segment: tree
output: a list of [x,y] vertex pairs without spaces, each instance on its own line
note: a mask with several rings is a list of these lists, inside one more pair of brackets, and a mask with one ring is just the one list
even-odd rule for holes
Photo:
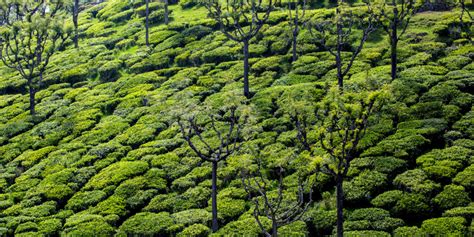
[[306,11],[307,5],[306,7],[307,0],[302,0],[302,2],[299,1],[301,0],[293,0],[288,2],[289,23],[292,29],[292,61],[294,62],[296,61],[298,57],[297,52],[297,37],[299,33],[300,29],[300,24],[304,23],[304,19]]
[[223,3],[218,0],[205,0],[204,5],[207,9],[210,17],[216,21],[224,35],[231,40],[243,44],[244,68],[244,76],[243,80],[244,86],[244,97],[251,98],[249,87],[249,43],[251,39],[255,37],[262,27],[267,21],[273,8],[272,0],[270,0],[266,6],[264,5],[263,1],[249,0],[227,0]]
[[[335,10],[335,14],[332,19],[320,22],[311,22],[307,24],[309,31],[313,38],[319,39],[319,44],[333,56],[334,56],[337,70],[337,77],[340,90],[343,91],[344,78],[350,70],[356,58],[362,50],[363,47],[368,38],[369,34],[376,30],[377,17],[374,13],[369,3],[367,3],[367,10],[365,19],[360,18],[358,22],[355,21],[358,17],[353,14],[351,10],[346,10],[345,4],[342,0],[338,0],[338,5]],[[356,25],[360,25],[363,27],[361,36],[356,48],[351,50],[351,57],[347,60],[342,57],[342,52],[347,48],[352,48],[352,38]]]
[[73,16],[74,32],[74,36],[73,40],[74,42],[75,48],[78,48],[79,47],[78,42],[78,24],[79,6],[79,0],[74,0],[73,12]]
[[183,138],[194,152],[202,161],[206,161],[212,163],[212,229],[214,233],[218,230],[217,201],[217,174],[219,162],[224,161],[239,150],[242,146],[246,137],[250,133],[248,125],[250,114],[248,107],[242,104],[237,104],[240,100],[233,97],[234,101],[221,106],[215,107],[207,105],[200,107],[193,106],[188,110],[193,112],[178,115],[177,121]]
[[146,46],[149,46],[149,0],[146,0],[146,8],[145,12],[146,16],[145,21],[145,30],[146,34],[145,38]]
[[[464,31],[465,36],[471,44],[474,44],[474,42],[472,39],[473,36],[472,29],[474,21],[473,17],[470,12],[468,8],[466,7],[465,0],[460,0],[459,3],[461,9],[461,13],[459,18],[460,22],[460,26],[462,31]],[[466,14],[468,18],[468,21],[466,21],[465,22],[464,17]]]
[[168,7],[169,5],[169,1],[167,0],[163,0],[164,4],[164,22],[167,26],[169,22],[169,11]]
[[[40,89],[43,75],[47,68],[50,58],[58,49],[63,47],[66,39],[69,37],[69,32],[65,26],[62,13],[65,8],[64,2],[60,1],[54,2],[37,1],[33,2],[29,1],[21,4],[16,1],[9,0],[2,2],[2,14],[5,23],[1,26],[0,39],[0,57],[4,65],[17,71],[27,81],[27,85],[29,89],[30,111],[31,115],[35,116],[35,93]],[[10,11],[15,11],[14,15]]]
[[403,36],[407,29],[411,19],[411,16],[415,14],[416,9],[414,0],[391,0],[388,4],[388,11],[392,11],[389,13],[385,12],[386,6],[385,1],[381,8],[381,15],[380,22],[384,31],[389,35],[389,37],[391,48],[391,76],[392,80],[395,80],[397,76],[397,48],[399,40]]
[[[255,205],[253,212],[254,218],[264,234],[268,237],[274,237],[278,236],[278,228],[302,219],[304,215],[313,201],[313,189],[315,181],[315,172],[318,168],[307,160],[299,164],[299,169],[296,174],[298,180],[297,185],[289,190],[284,190],[284,174],[291,169],[290,163],[295,161],[293,151],[284,151],[278,155],[283,159],[264,162],[261,154],[255,153],[251,156],[255,158],[252,166],[244,161],[240,171],[242,184],[248,195],[249,200],[253,201]],[[262,223],[260,217],[265,217],[269,219],[272,224],[270,233],[266,228]],[[276,181],[269,180],[270,173],[275,173],[277,177]],[[304,196],[307,192],[307,197]]]
[[[311,155],[319,155],[323,156],[323,160],[320,171],[332,177],[336,184],[337,214],[337,236],[343,236],[343,203],[344,197],[343,182],[347,175],[352,160],[357,157],[360,151],[360,142],[364,137],[371,122],[376,122],[375,116],[381,109],[384,104],[386,96],[386,88],[378,89],[370,88],[369,90],[359,89],[341,94],[339,88],[331,88],[326,96],[320,102],[315,105],[316,109],[307,108],[304,110],[296,111],[291,117],[295,124],[298,133],[297,137],[302,145]],[[368,81],[367,85],[373,84]]]

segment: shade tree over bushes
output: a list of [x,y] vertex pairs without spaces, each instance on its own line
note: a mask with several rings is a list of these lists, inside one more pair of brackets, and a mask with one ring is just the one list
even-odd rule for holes
[[381,16],[380,21],[382,28],[389,36],[391,59],[391,74],[392,80],[395,80],[397,76],[397,47],[401,37],[404,35],[409,25],[411,18],[416,12],[415,0],[392,0],[391,2],[387,3],[384,1],[381,7],[380,12]]
[[229,39],[243,45],[243,64],[244,62],[243,72],[244,96],[250,99],[249,78],[250,69],[249,60],[249,46],[250,42],[260,31],[263,26],[268,20],[273,9],[273,4],[272,0],[267,1],[243,0],[228,0],[224,2],[217,0],[205,0],[203,3],[208,11],[208,16],[216,21],[222,33]]
[[321,172],[331,176],[336,185],[337,215],[337,235],[342,237],[344,217],[343,211],[344,205],[344,196],[343,183],[348,174],[351,161],[356,158],[360,152],[360,145],[362,140],[366,134],[367,128],[376,122],[377,114],[379,114],[385,102],[388,93],[387,88],[375,86],[375,87],[370,86],[372,84],[369,79],[365,82],[368,86],[362,86],[363,89],[358,89],[341,94],[339,88],[331,88],[321,102],[316,103],[314,107],[310,104],[305,103],[310,108],[304,108],[304,103],[296,110],[292,116],[297,130],[297,136],[303,148],[307,150],[313,156],[318,155],[322,157]]
[[73,11],[72,15],[73,15],[74,33],[73,41],[74,41],[75,48],[77,48],[79,47],[78,40],[79,35],[78,28],[78,21],[79,13],[80,1],[78,0],[74,0]]
[[175,115],[183,138],[194,152],[202,161],[210,162],[212,166],[212,185],[211,189],[212,209],[212,232],[218,231],[217,190],[217,177],[218,165],[240,150],[245,141],[252,133],[252,128],[250,125],[252,119],[251,108],[245,105],[245,99],[234,94],[230,94],[227,99],[216,104],[210,103],[201,107],[192,103],[185,105],[186,110],[183,114],[179,112]]
[[[278,230],[279,228],[301,220],[313,202],[313,195],[316,179],[316,175],[320,159],[307,156],[299,156],[298,158],[292,149],[286,149],[279,151],[269,151],[275,153],[268,156],[259,152],[251,148],[251,152],[239,160],[240,174],[243,186],[248,195],[249,200],[254,202],[253,215],[260,228],[265,235],[274,237],[278,236]],[[293,170],[297,170],[290,177],[296,179],[296,184],[291,184],[285,183],[284,176]],[[269,232],[266,223],[260,219],[267,218],[272,224]],[[279,157],[275,160],[271,160],[267,157]],[[291,188],[284,188],[289,185],[291,185]],[[272,176],[277,180],[271,180]]]
[[297,48],[297,38],[299,34],[301,25],[305,23],[307,19],[305,19],[306,13],[307,8],[308,8],[307,4],[308,0],[296,0],[292,1],[288,1],[288,21],[291,27],[292,45],[292,61],[294,62],[298,59]]
[[[339,87],[342,92],[344,85],[344,79],[352,67],[355,60],[362,50],[364,45],[368,39],[369,35],[376,30],[378,22],[378,17],[373,10],[370,3],[366,3],[367,11],[363,12],[363,16],[355,16],[351,8],[350,10],[344,1],[338,0],[338,4],[334,11],[335,12],[331,19],[327,20],[328,19],[312,19],[307,25],[312,37],[314,38],[318,45],[331,54],[334,58],[337,70],[337,78]],[[356,47],[351,49],[354,43],[352,37],[357,34],[356,28],[358,27],[362,28],[360,37]],[[349,49],[350,55],[348,59],[342,54]]]
[[[467,6],[466,5],[466,1],[464,0],[459,0],[459,5],[461,9],[461,13],[459,17],[459,21],[462,32],[463,30],[465,35],[464,37],[472,44],[474,44],[474,41],[472,40],[473,34],[473,30],[472,28],[474,24],[474,19]],[[466,21],[465,17],[466,18],[468,19]]]
[[[35,94],[41,87],[41,83],[43,79],[43,74],[46,70],[51,57],[56,51],[64,46],[66,40],[69,36],[70,32],[63,19],[65,12],[65,2],[61,1],[53,2],[46,2],[42,1],[36,2],[27,1],[18,6],[17,1],[2,1],[2,6],[0,11],[5,23],[1,26],[0,39],[0,58],[5,66],[17,71],[27,82],[29,90],[29,107],[31,115],[35,115]],[[10,12],[15,11],[14,15]]]

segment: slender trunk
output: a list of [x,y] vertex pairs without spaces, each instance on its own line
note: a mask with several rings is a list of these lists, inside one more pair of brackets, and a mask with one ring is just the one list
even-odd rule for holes
[[344,77],[342,71],[342,62],[340,53],[339,48],[336,57],[337,76],[338,80],[338,85],[341,92],[343,91],[343,81]]
[[[342,41],[341,37],[343,37],[343,26],[341,22],[338,22],[337,25],[337,42],[336,57],[335,55],[336,61],[337,70],[338,84],[341,94],[343,91],[343,78],[344,76],[342,72],[342,61],[341,57],[342,45]],[[339,18],[340,11],[339,6],[336,10],[336,12]]]
[[149,0],[146,0],[146,15],[145,26],[146,34],[145,38],[146,42],[146,46],[149,46]]
[[218,163],[219,162],[215,161],[213,162],[212,163],[212,209],[212,231],[215,232],[218,230],[218,226],[217,207],[217,167]]
[[34,88],[33,87],[33,82],[31,80],[28,82],[29,90],[29,99],[30,105],[29,107],[30,113],[33,117],[34,116],[36,115],[35,108],[35,94],[36,92]]
[[274,220],[272,220],[272,235],[270,236],[274,237],[277,237],[278,235],[278,229],[277,222],[274,218]]
[[75,48],[78,48],[78,23],[79,5],[79,0],[75,0],[74,5],[73,15],[74,33],[74,42]]
[[244,95],[246,98],[250,98],[249,83],[249,42],[247,39],[243,41],[244,47],[243,45],[244,63]]
[[337,203],[337,236],[339,237],[343,237],[343,224],[344,220],[343,213],[343,201],[344,197],[343,188],[343,180],[341,176],[339,174],[338,177],[336,179],[337,185],[336,183]]
[[168,0],[164,0],[164,22],[167,26],[169,22],[169,17],[168,4]]
[[399,19],[398,18],[399,14],[397,6],[395,0],[393,0],[392,3],[394,7],[393,9],[394,19],[392,25],[392,34],[390,35],[391,49],[391,76],[392,80],[395,80],[397,75],[397,53],[398,35],[397,28],[399,23]]
[[397,40],[392,38],[391,47],[391,76],[392,80],[395,80],[397,76]]
[[293,58],[293,62],[294,62],[298,59],[297,50],[297,37],[299,29],[298,24],[298,20],[295,20],[295,29],[293,31],[292,48]]

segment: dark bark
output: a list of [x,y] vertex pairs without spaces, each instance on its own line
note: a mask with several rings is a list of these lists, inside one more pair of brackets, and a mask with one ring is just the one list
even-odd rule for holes
[[[229,2],[223,4],[219,1],[204,0],[204,5],[207,9],[210,17],[215,20],[218,24],[222,33],[229,39],[236,42],[244,44],[244,93],[245,97],[250,98],[249,83],[248,84],[249,76],[248,51],[249,41],[258,34],[259,31],[268,20],[274,4],[272,0],[265,2],[266,6],[265,7],[263,1],[242,1],[237,4]],[[266,8],[264,12],[262,10]]]
[[293,1],[295,2],[289,1],[288,4],[289,18],[289,22],[292,28],[292,62],[294,62],[298,59],[297,48],[297,37],[299,33],[300,24],[304,24],[305,23],[304,16],[305,18],[306,8],[306,0],[303,0],[301,6],[299,0]]
[[[460,0],[461,13],[459,19],[461,30],[462,31],[464,30],[466,35],[465,36],[465,37],[470,43],[474,45],[474,41],[472,39],[472,33],[470,29],[472,24],[474,20],[471,14],[470,13],[469,9],[467,9],[465,2],[465,0]],[[466,22],[464,21],[464,17],[465,13],[468,17],[468,19],[471,21]]]
[[[238,115],[236,112],[238,108],[236,106],[224,109],[219,109],[203,112],[203,115],[210,119],[208,126],[199,124],[195,116],[185,119],[180,116],[177,122],[183,137],[190,147],[202,161],[206,161],[212,163],[211,183],[212,181],[211,194],[212,218],[212,231],[215,232],[218,230],[217,190],[217,175],[218,163],[221,161],[226,161],[227,158],[235,152],[239,150],[243,144],[241,131],[246,124],[247,126],[248,116],[246,115]],[[215,133],[214,134],[219,140],[220,144],[216,147],[213,147],[202,134],[207,130]],[[218,121],[226,123],[228,126],[227,132],[223,132],[215,125]],[[195,136],[203,146],[196,146],[192,139]],[[223,114],[228,114],[225,116],[218,116]]]
[[397,75],[397,51],[398,37],[397,28],[399,24],[399,14],[398,9],[396,6],[396,2],[397,1],[393,0],[392,3],[395,6],[393,10],[394,17],[392,25],[391,44],[391,74],[392,80],[395,80]]
[[[378,17],[373,11],[370,4],[366,4],[368,8],[367,13],[368,17],[362,21],[366,24],[362,30],[362,36],[358,43],[358,46],[351,52],[352,56],[347,60],[343,60],[342,56],[341,56],[345,46],[354,44],[353,43],[350,36],[354,33],[354,27],[358,25],[355,20],[357,17],[353,16],[352,12],[344,13],[340,10],[340,6],[336,7],[336,12],[334,19],[337,25],[333,27],[334,23],[331,21],[326,21],[322,23],[308,24],[310,33],[314,38],[319,38],[319,44],[334,57],[337,73],[338,87],[341,93],[343,94],[344,78],[349,72],[352,67],[355,60],[362,50],[364,45],[368,38],[369,34],[376,30],[376,26],[375,22],[378,21]],[[328,37],[335,37],[335,42],[332,44],[328,44]],[[314,35],[313,28],[317,30],[321,35]]]
[[34,116],[36,115],[35,108],[35,96],[36,92],[32,84],[33,84],[32,81],[30,81],[28,82],[29,86],[29,103],[30,101],[29,107],[30,113],[33,117]]
[[386,19],[381,22],[382,27],[388,35],[390,40],[391,50],[391,79],[395,80],[397,76],[397,52],[398,42],[405,32],[409,24],[411,17],[414,13],[415,9],[413,0],[404,0],[399,4],[397,6],[397,1],[392,0],[389,7],[392,7],[392,15],[385,14],[385,4],[382,10],[380,15]]
[[343,91],[344,76],[342,72],[342,61],[340,53],[340,51],[339,50],[335,58],[336,62],[337,71],[338,85],[341,92]]
[[74,32],[74,36],[73,40],[74,42],[75,48],[78,48],[79,47],[78,42],[78,23],[79,5],[79,0],[75,0],[74,3],[73,16]]
[[343,201],[344,197],[343,188],[343,180],[341,176],[338,176],[336,182],[337,182],[336,186],[337,198],[337,236],[339,237],[343,237],[343,224],[344,220],[343,211]]
[[169,15],[168,4],[168,0],[164,0],[164,22],[167,26],[169,22]]
[[277,237],[278,235],[278,229],[277,220],[273,219],[272,222],[272,237]]
[[246,98],[250,98],[249,83],[249,68],[250,70],[249,63],[249,42],[248,40],[244,40],[243,42],[243,46],[244,64],[244,76],[243,80],[244,86],[244,95]]
[[397,45],[398,41],[393,39],[392,38],[391,47],[391,76],[392,80],[395,80],[397,76]]
[[[241,180],[244,188],[248,195],[249,200],[253,201],[255,205],[253,215],[263,234],[267,237],[274,237],[278,236],[278,228],[292,223],[301,219],[306,212],[313,201],[312,192],[313,194],[314,182],[310,182],[310,176],[314,173],[308,174],[298,174],[298,188],[296,200],[290,204],[283,204],[284,200],[283,194],[284,192],[284,177],[283,172],[286,170],[282,167],[279,167],[278,172],[278,196],[272,197],[268,196],[269,186],[267,180],[261,172],[262,166],[261,158],[257,158],[257,172],[250,172],[245,168],[241,170]],[[264,216],[272,221],[271,231],[269,233],[260,220],[260,216]],[[309,195],[308,200],[305,200],[304,193],[307,188],[309,188]],[[258,194],[258,196],[254,196],[254,192]],[[254,154],[257,156],[260,154]]]
[[217,173],[218,163],[219,162],[215,161],[213,162],[212,163],[212,209],[212,231],[215,232],[218,230],[218,225],[217,206]]
[[[35,95],[37,90],[41,89],[43,74],[46,70],[50,58],[56,50],[62,48],[65,42],[70,36],[67,32],[59,31],[52,32],[48,30],[49,24],[54,21],[55,14],[65,6],[61,4],[54,5],[47,11],[43,4],[44,0],[39,2],[35,2],[33,6],[26,4],[21,6],[17,3],[11,6],[17,10],[16,14],[10,14],[6,15],[5,23],[12,23],[16,21],[21,21],[34,27],[20,27],[17,31],[13,31],[8,34],[4,34],[0,35],[2,43],[0,46],[0,58],[4,65],[17,71],[27,82],[29,89],[29,108],[31,115],[35,116]],[[41,19],[48,18],[43,24],[36,25],[32,22],[32,18],[36,13]],[[29,10],[19,14],[18,7]],[[46,50],[46,45],[48,45],[50,50]],[[35,80],[37,76],[39,80]]]
[[295,29],[293,31],[292,48],[292,55],[293,53],[292,61],[294,62],[298,59],[297,50],[297,37],[299,29],[298,25],[298,20],[295,20]]
[[145,35],[146,46],[149,46],[149,0],[146,0],[146,8],[145,15],[146,13],[145,25],[146,37]]

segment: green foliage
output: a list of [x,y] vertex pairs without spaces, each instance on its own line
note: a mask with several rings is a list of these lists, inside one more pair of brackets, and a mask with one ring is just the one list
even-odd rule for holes
[[466,220],[461,217],[444,217],[440,218],[436,218],[427,220],[422,222],[421,229],[429,235],[440,236],[462,236],[466,233],[467,229],[465,226]]
[[96,204],[98,203],[105,198],[107,194],[103,191],[99,190],[96,190],[92,191],[76,192],[69,200],[66,206],[67,209],[70,209],[76,211],[84,210],[91,206]]
[[444,190],[435,197],[434,196],[433,202],[437,205],[443,210],[445,210],[450,209],[456,207],[464,206],[468,205],[471,201],[469,197],[469,195],[462,186],[452,185],[448,185],[444,187]]
[[460,169],[470,162],[470,159],[472,151],[469,149],[457,146],[454,146],[441,150],[436,149],[424,155],[417,158],[417,164],[422,167],[425,172],[432,178],[436,180],[450,179],[454,177]]
[[183,9],[188,9],[200,4],[200,2],[195,0],[182,0],[184,1],[180,1],[179,4]]
[[42,234],[49,235],[58,234],[62,227],[62,223],[61,220],[57,219],[48,219],[38,223],[38,232]]
[[106,222],[102,220],[91,220],[93,221],[89,221],[77,224],[77,225],[71,228],[66,229],[65,232],[66,235],[75,236],[109,236],[114,234],[115,232],[114,228],[109,224]]
[[195,224],[200,224],[207,225],[210,223],[211,219],[211,213],[201,209],[191,209],[179,212],[178,212],[171,215],[171,216],[174,220],[176,224],[181,224],[185,226],[187,226]]
[[383,209],[377,208],[366,208],[364,209],[358,209],[351,213],[345,224],[345,229],[349,231],[358,230],[372,230],[392,232],[396,228],[404,225],[403,219],[391,218],[389,212]]
[[389,233],[380,231],[348,231],[344,233],[345,236],[356,237],[372,236],[375,237],[386,237],[391,236]]
[[398,190],[391,190],[393,191],[388,191],[381,194],[374,198],[371,202],[374,206],[383,208],[387,208],[393,206],[401,199],[404,194],[402,191]]
[[306,226],[305,222],[301,221],[297,221],[290,224],[283,226],[278,229],[278,234],[281,236],[288,236],[286,237],[295,236],[308,236],[307,226]]
[[346,199],[349,201],[359,201],[365,199],[370,199],[373,195],[375,193],[379,190],[383,188],[386,184],[387,179],[385,175],[376,171],[364,171],[358,176],[351,180],[350,182],[344,183],[344,188]]
[[[146,4],[142,4],[145,3],[142,1],[139,3],[142,5],[134,9],[135,13],[141,17],[145,17],[146,15]],[[148,6],[149,12],[152,12],[159,9],[163,8],[163,4],[159,2],[149,2]]]
[[424,194],[429,194],[434,192],[439,189],[440,185],[428,179],[427,175],[423,170],[419,169],[410,170],[403,173],[397,176],[394,180],[394,184],[409,191],[418,192]]
[[[253,217],[245,217],[247,218],[242,218],[238,220],[234,221],[231,222],[219,229],[219,231],[211,236],[225,236],[229,235],[250,236],[255,236],[260,234],[261,233],[261,229],[260,228]],[[265,218],[261,218],[262,223],[268,230],[271,225],[271,222],[267,219]]]
[[[246,164],[239,155],[218,169],[218,217],[221,230],[211,234],[210,166],[198,159],[182,138],[178,126],[169,118],[183,111],[182,98],[187,97],[194,103],[223,107],[243,100],[230,96],[236,91],[240,94],[242,71],[242,45],[228,40],[214,21],[207,19],[207,10],[195,1],[180,1],[178,5],[171,3],[172,17],[169,25],[161,24],[164,16],[163,2],[150,1],[150,47],[145,47],[144,18],[145,0],[132,1],[110,0],[93,6],[84,5],[79,16],[79,49],[74,49],[69,38],[51,59],[37,94],[38,117],[34,118],[24,111],[28,109],[27,83],[14,71],[0,64],[0,192],[0,235],[14,236],[260,236],[261,231],[252,214],[252,202],[248,201],[236,168]],[[457,11],[416,14],[399,46],[399,75],[392,83],[388,78],[390,71],[388,41],[377,32],[371,37],[345,82],[346,115],[359,111],[357,102],[369,99],[366,89],[383,85],[389,89],[385,107],[369,124],[366,135],[359,144],[345,181],[345,236],[466,236],[472,232],[474,177],[472,159],[474,144],[472,93],[473,47],[469,43],[435,35],[440,33],[457,34],[453,19],[458,19]],[[281,11],[275,11],[250,46],[251,84],[255,94],[245,104],[251,107],[259,127],[242,149],[243,154],[250,145],[263,152],[266,161],[280,162],[283,156],[279,150],[298,148],[296,125],[290,116],[299,105],[294,103],[295,98],[311,105],[306,111],[313,116],[315,104],[328,102],[328,89],[334,84],[335,66],[333,56],[320,47],[303,26],[298,36],[298,60],[290,64],[288,17],[283,3]],[[336,217],[334,188],[331,177],[321,173],[316,177],[315,201],[301,220],[280,228],[279,236],[331,235],[335,233]],[[306,13],[308,19],[328,18],[334,14],[334,8],[316,9],[312,5]],[[318,141],[312,148],[312,158],[326,157]],[[284,191],[294,190],[297,176],[287,176]],[[319,133],[328,131],[315,125],[307,138],[314,141]],[[262,169],[266,176],[275,178],[275,169]],[[216,134],[204,133],[214,147]],[[270,220],[261,216],[265,229],[270,230]],[[301,163],[292,163],[288,173],[300,168]],[[355,13],[360,15],[360,3],[353,3]],[[357,46],[349,42],[344,51]]]
[[419,237],[426,236],[426,234],[419,228],[415,226],[409,226],[411,227],[405,226],[404,227],[400,227],[395,230],[394,232],[394,236],[399,237]]
[[202,224],[195,224],[186,228],[181,232],[176,235],[179,237],[204,237],[208,236],[211,232],[211,230],[206,226]]
[[218,215],[219,219],[221,219],[225,222],[232,220],[237,217],[244,213],[246,210],[246,203],[244,200],[238,199],[224,198],[220,198],[217,203],[218,209],[219,210]]
[[121,69],[122,63],[119,61],[111,61],[106,63],[100,67],[98,69],[99,76],[101,81],[107,82],[108,81],[114,81],[120,75],[119,72],[120,67]]
[[128,219],[120,226],[118,235],[121,236],[136,235],[147,236],[160,235],[164,235],[167,233],[166,229],[175,223],[169,213],[165,212],[155,213],[146,212],[142,212],[133,216]]
[[61,81],[63,82],[67,82],[72,84],[83,81],[87,79],[89,75],[89,72],[86,66],[87,65],[80,65],[78,66],[77,66],[68,70],[64,71],[61,76]]
[[222,46],[207,52],[202,53],[202,60],[205,62],[209,63],[213,62],[215,63],[235,60],[237,55],[239,55],[240,51],[240,47],[236,47]]
[[114,15],[109,17],[108,20],[109,20],[115,23],[119,23],[130,19],[133,14],[133,10],[132,9],[128,9],[130,10],[123,11]]
[[138,161],[123,161],[112,164],[100,172],[96,175],[86,184],[85,189],[101,189],[109,185],[114,185],[120,182],[136,175],[144,173],[148,169],[148,165],[146,162]]
[[453,180],[454,183],[459,184],[463,186],[467,189],[469,190],[473,190],[474,186],[474,165],[471,165],[467,167],[461,172],[459,172]]
[[254,72],[258,73],[262,73],[266,71],[278,71],[282,70],[281,66],[283,59],[282,61],[282,57],[278,56],[271,56],[273,57],[269,57],[261,59],[257,62],[253,64],[251,68]]

